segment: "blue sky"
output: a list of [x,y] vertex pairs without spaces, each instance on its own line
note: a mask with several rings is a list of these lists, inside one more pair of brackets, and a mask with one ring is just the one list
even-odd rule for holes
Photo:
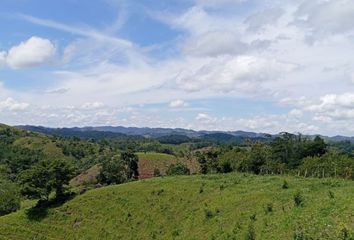
[[102,125],[112,125],[162,127],[177,127],[214,130],[244,130],[275,133],[282,131],[313,133],[354,135],[354,21],[354,2],[350,0],[307,1],[299,0],[167,0],[94,0],[90,1],[76,0],[47,1],[43,0],[2,0],[0,10],[0,122],[12,125],[23,124],[43,125],[52,127]]

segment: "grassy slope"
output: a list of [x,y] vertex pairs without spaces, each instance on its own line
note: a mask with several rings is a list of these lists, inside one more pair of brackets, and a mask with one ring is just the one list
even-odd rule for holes
[[154,169],[159,169],[161,174],[165,175],[167,170],[171,164],[179,163],[180,162],[186,165],[190,170],[192,174],[199,172],[199,165],[195,159],[178,158],[175,156],[167,154],[150,152],[146,152],[148,153],[139,153],[137,154],[139,158],[139,178],[142,179],[149,178],[154,176]]
[[3,130],[8,129],[10,131],[11,135],[14,139],[13,146],[18,146],[23,148],[27,148],[33,150],[41,150],[45,157],[68,158],[63,154],[62,149],[56,146],[54,142],[47,136],[42,134],[35,133],[19,129],[2,124],[0,124],[0,131],[5,131]]
[[[63,205],[49,210],[47,216],[40,220],[29,220],[23,210],[13,214],[0,218],[0,239],[158,239],[214,239],[240,239],[244,239],[251,223],[253,222],[257,239],[292,239],[295,231],[303,232],[307,236],[311,236],[315,239],[337,239],[344,227],[354,229],[354,183],[349,181],[329,179],[308,179],[289,177],[270,177],[235,174],[224,175],[196,176],[160,178],[107,187],[90,191],[77,197]],[[303,193],[306,205],[300,208],[294,207],[293,196],[299,188]],[[268,203],[273,203],[275,210],[271,213],[266,213],[264,209]],[[281,189],[284,178],[289,182],[289,189]],[[328,192],[333,191],[335,197],[330,199]],[[249,217],[256,213],[256,221]]]

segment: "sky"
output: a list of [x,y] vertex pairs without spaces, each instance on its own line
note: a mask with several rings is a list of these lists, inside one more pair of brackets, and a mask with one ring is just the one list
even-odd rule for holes
[[308,134],[345,135],[354,135],[354,1],[349,0],[119,0],[0,0],[0,122],[12,125],[24,124],[57,127],[120,125],[125,126],[183,128],[199,130],[243,130],[259,132],[276,133],[284,131]]

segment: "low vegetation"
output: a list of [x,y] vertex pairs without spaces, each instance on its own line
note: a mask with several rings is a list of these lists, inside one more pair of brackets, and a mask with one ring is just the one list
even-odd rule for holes
[[[354,181],[326,178],[322,179],[285,176],[261,176],[246,174],[231,173],[219,175],[185,176],[162,178],[129,183],[92,190],[67,202],[62,205],[49,208],[34,218],[28,210],[24,209],[12,214],[0,218],[0,239],[154,239],[341,239],[346,235],[348,240],[353,234],[354,222],[351,217],[354,210]],[[284,180],[288,182],[290,188],[282,189]],[[328,191],[334,192],[334,199],[329,196]],[[203,191],[199,192],[202,185]]]
[[[352,239],[354,223],[351,218],[354,178],[354,157],[352,144],[347,142],[327,143],[320,136],[313,137],[284,133],[258,141],[222,141],[224,134],[216,134],[217,142],[210,142],[187,137],[175,136],[150,139],[139,136],[110,136],[106,138],[101,133],[98,139],[81,139],[75,136],[65,137],[49,136],[0,125],[0,215],[7,215],[0,218],[0,238],[13,239],[119,239],[293,239]],[[160,177],[150,181],[145,178]]]

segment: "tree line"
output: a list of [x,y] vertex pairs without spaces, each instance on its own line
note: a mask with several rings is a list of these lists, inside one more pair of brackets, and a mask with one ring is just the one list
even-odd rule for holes
[[201,174],[214,173],[225,173],[234,171],[245,172],[250,172],[256,174],[283,174],[287,173],[307,177],[341,177],[349,179],[354,179],[354,160],[350,152],[344,152],[332,147],[324,141],[321,137],[317,136],[312,139],[305,137],[299,134],[282,133],[271,142],[253,142],[249,141],[247,145],[243,147],[232,147],[228,146],[211,148],[204,151],[198,151],[196,154],[201,170]]

